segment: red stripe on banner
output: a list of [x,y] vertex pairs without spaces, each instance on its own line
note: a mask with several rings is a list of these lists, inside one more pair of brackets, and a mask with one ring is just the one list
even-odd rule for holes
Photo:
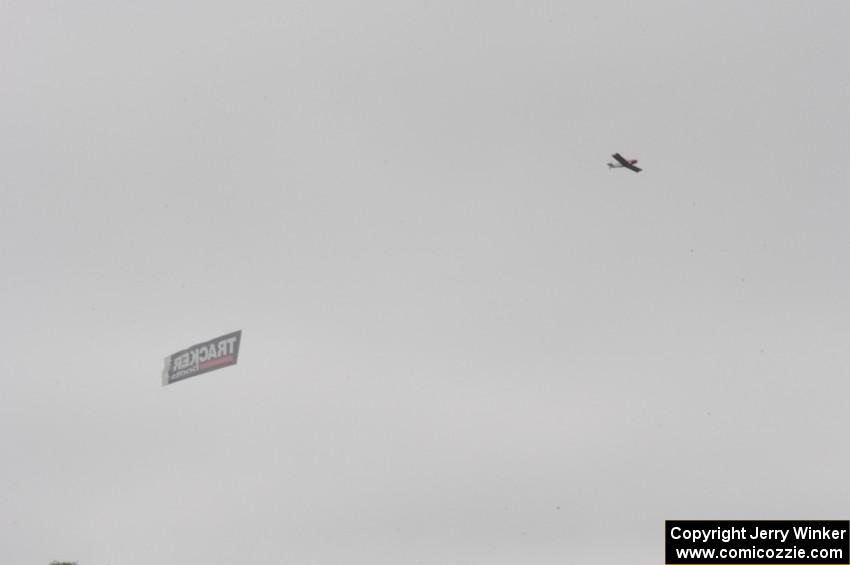
[[209,361],[199,364],[199,369],[204,369],[228,363],[233,361],[233,355],[229,355],[224,357],[214,360]]

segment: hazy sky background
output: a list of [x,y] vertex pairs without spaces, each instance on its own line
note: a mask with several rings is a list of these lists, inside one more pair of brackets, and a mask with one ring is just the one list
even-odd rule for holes
[[[850,107],[850,3],[845,1],[433,2],[12,1],[0,2],[0,336],[0,446],[0,561],[37,565],[70,558],[83,565],[296,564],[663,564],[663,519],[848,519],[850,351]],[[182,348],[238,329],[244,330],[239,365],[162,388],[162,358]],[[641,174],[605,168],[614,151],[640,160]]]

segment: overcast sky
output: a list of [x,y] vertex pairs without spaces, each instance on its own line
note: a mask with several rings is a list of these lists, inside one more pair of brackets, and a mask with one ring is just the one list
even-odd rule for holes
[[[444,1],[0,1],[0,377],[0,561],[44,565],[57,558],[85,565],[383,564],[661,564],[664,519],[848,519],[850,351],[850,106],[850,3],[843,1]],[[243,329],[239,365],[161,387],[162,358],[186,346]],[[606,169],[613,151],[639,160],[643,173]]]

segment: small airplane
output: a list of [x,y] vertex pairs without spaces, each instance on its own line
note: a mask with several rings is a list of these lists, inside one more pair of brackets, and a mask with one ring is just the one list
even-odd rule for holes
[[627,168],[635,172],[640,172],[642,169],[635,166],[638,161],[637,159],[627,160],[618,153],[616,153],[611,156],[618,162],[618,164],[612,163],[607,163],[608,169],[621,168]]

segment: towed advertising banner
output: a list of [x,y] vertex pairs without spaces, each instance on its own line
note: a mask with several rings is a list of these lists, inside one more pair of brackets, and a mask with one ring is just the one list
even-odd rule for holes
[[163,386],[218,369],[237,364],[241,337],[241,330],[196,344],[175,353],[165,358],[165,365],[162,377]]

